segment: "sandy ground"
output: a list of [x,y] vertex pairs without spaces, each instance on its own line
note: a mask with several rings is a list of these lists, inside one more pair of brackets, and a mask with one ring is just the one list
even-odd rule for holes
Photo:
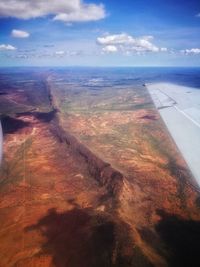
[[162,117],[166,125],[174,140],[186,161],[198,184],[200,185],[200,90],[193,88],[178,85],[167,83],[155,83],[153,84],[147,84],[146,86],[150,93],[154,102]]

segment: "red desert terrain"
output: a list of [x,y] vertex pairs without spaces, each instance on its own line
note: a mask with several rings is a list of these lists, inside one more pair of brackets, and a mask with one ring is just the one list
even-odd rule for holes
[[112,88],[96,93],[89,89],[82,90],[77,86],[68,86],[60,83],[63,73],[49,71],[44,73],[34,72],[2,75],[0,83],[1,92],[0,109],[2,126],[4,134],[4,153],[0,174],[0,267],[104,267],[193,266],[200,266],[199,250],[200,234],[200,198],[199,191],[184,161],[168,133],[145,88],[141,87],[140,91],[127,89],[115,88],[114,94]]

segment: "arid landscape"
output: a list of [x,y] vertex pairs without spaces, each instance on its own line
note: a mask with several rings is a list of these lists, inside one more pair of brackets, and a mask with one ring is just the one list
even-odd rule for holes
[[90,77],[76,72],[71,74],[68,70],[52,70],[19,69],[15,71],[4,70],[0,75],[0,117],[4,135],[4,148],[0,174],[0,267],[129,267],[200,266],[199,250],[200,234],[200,191],[186,164],[168,132],[146,89],[142,84],[132,85],[102,83],[95,75]]

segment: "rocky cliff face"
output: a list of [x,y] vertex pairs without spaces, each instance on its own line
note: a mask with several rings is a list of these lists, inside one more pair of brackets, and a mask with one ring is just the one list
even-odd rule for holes
[[52,122],[51,128],[52,132],[56,135],[60,142],[64,142],[68,145],[75,155],[81,156],[81,157],[87,165],[88,170],[91,176],[95,178],[98,182],[100,186],[105,186],[107,189],[109,194],[113,196],[114,197],[118,197],[123,185],[123,175],[118,171],[113,168],[109,163],[105,162],[93,153],[83,144],[79,141],[74,136],[67,132],[63,130],[61,126],[60,126],[58,114],[55,114],[54,120]]
[[56,106],[50,86],[47,81],[46,86],[50,105],[54,116],[53,120],[51,124],[51,128],[52,132],[56,135],[60,142],[65,142],[71,149],[76,155],[81,156],[84,161],[87,165],[88,170],[91,176],[98,182],[100,186],[104,186],[107,188],[109,195],[118,198],[119,194],[122,189],[123,185],[123,175],[118,171],[113,168],[109,163],[105,162],[93,153],[73,135],[63,129],[60,123],[59,116],[60,109]]

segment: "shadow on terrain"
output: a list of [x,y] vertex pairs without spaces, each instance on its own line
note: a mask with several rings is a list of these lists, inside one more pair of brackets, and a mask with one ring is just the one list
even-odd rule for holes
[[181,166],[178,164],[176,162],[173,158],[169,158],[168,156],[168,164],[166,165],[166,169],[169,170],[171,175],[175,177],[178,183],[177,186],[177,192],[179,195],[180,199],[182,203],[182,207],[184,207],[184,209],[187,205],[187,197],[185,193],[187,189],[188,185],[193,188],[197,193],[198,191],[198,196],[200,191],[199,186],[196,181],[193,177],[188,168]]
[[112,217],[104,213],[98,213],[89,209],[81,209],[76,206],[71,210],[59,214],[55,209],[50,209],[47,214],[47,215],[40,219],[36,225],[33,225],[25,229],[25,231],[39,230],[45,238],[46,242],[42,245],[42,254],[48,254],[52,255],[53,264],[58,267],[64,267],[68,266],[73,267],[100,267],[119,266],[124,267],[133,266],[138,267],[151,266],[151,265],[142,253],[139,248],[135,247],[131,238],[130,230],[128,225],[122,222],[115,222]]
[[46,122],[47,123],[54,119],[54,117],[57,111],[55,109],[49,112],[44,113],[46,112],[34,112],[33,115],[38,119],[43,122]]
[[160,222],[156,226],[156,230],[164,244],[166,249],[169,254],[169,266],[182,267],[190,266],[195,267],[199,267],[200,265],[200,221],[185,220],[175,215],[168,214],[163,211],[159,210],[158,213],[162,218]]
[[34,116],[34,117],[42,122],[47,123],[51,122],[54,118],[55,115],[57,111],[56,109],[51,110],[53,111],[47,112],[43,112],[29,111],[16,114],[19,116],[25,115],[23,116]]
[[9,94],[5,92],[1,92],[0,90],[0,95],[6,95]]
[[157,120],[157,117],[154,115],[145,115],[140,118],[142,119],[153,120]]
[[3,118],[2,116],[1,122],[2,124],[3,134],[12,134],[21,129],[30,125],[30,123],[28,122],[26,122],[20,119],[13,118],[8,116],[4,116]]

